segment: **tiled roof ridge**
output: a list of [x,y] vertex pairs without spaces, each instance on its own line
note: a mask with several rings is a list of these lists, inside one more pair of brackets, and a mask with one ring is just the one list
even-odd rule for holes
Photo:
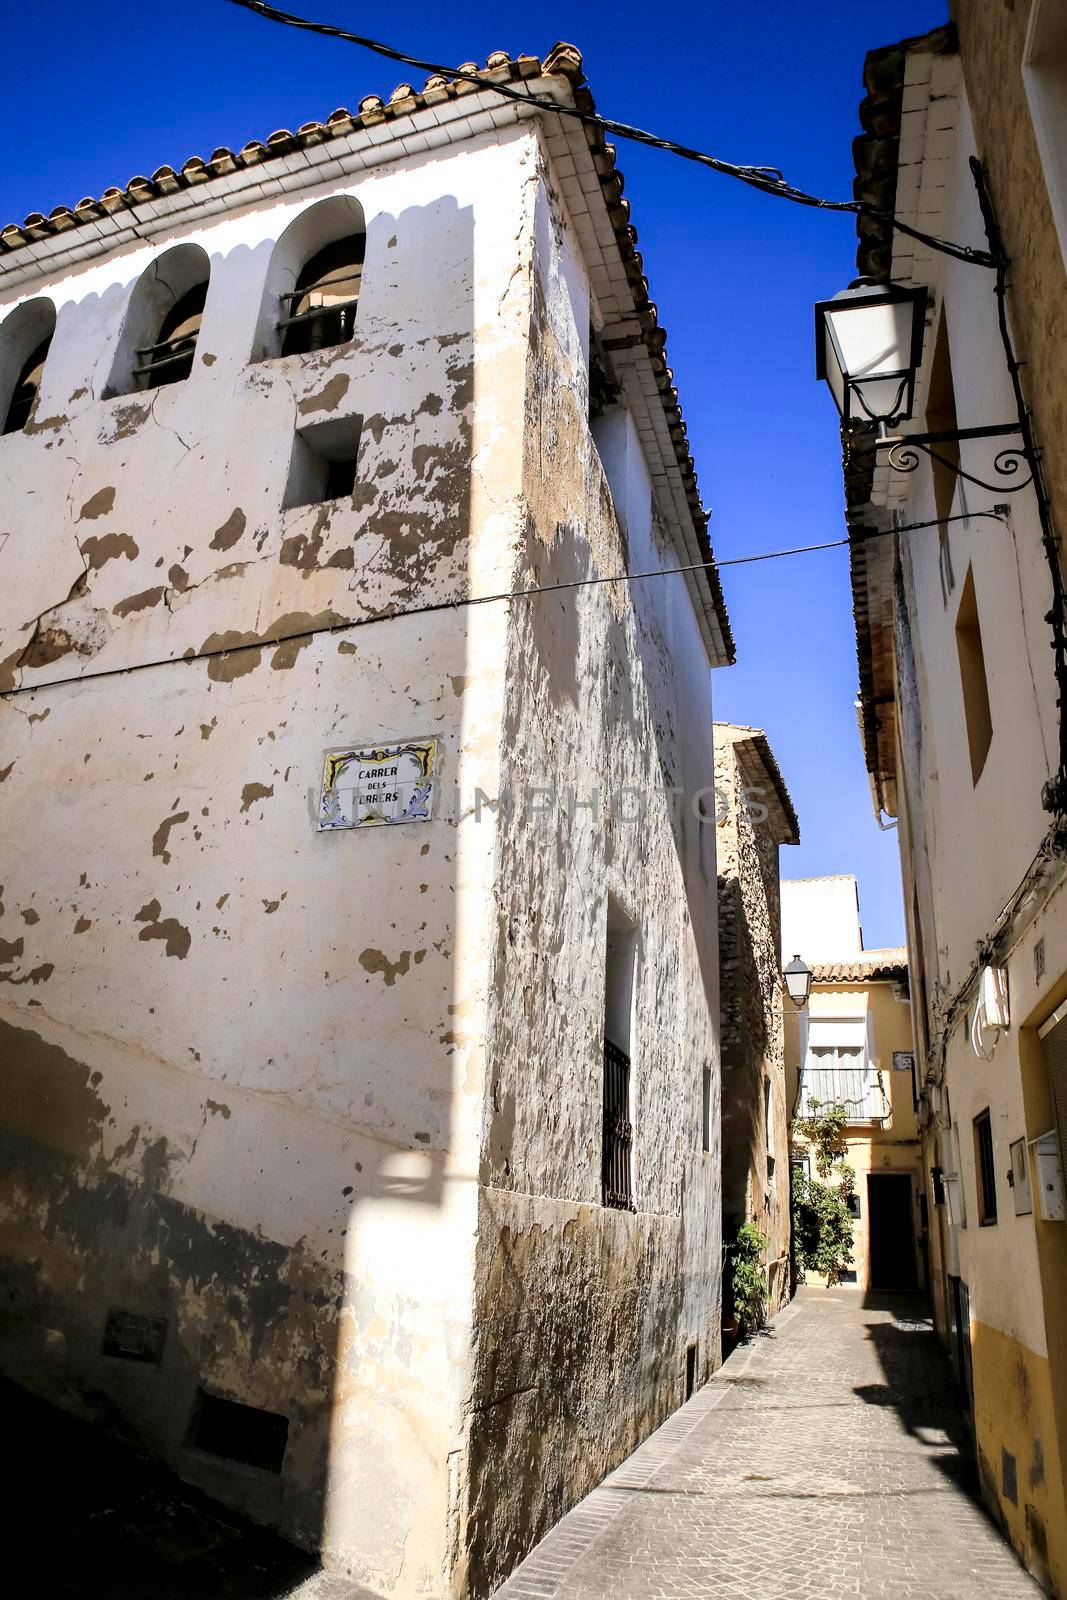
[[908,954],[905,947],[887,947],[882,949],[868,950],[836,960],[812,963],[812,982],[828,983],[902,980],[908,973]]
[[713,727],[734,732],[741,736],[735,743],[751,746],[778,798],[787,834],[780,842],[788,844],[800,844],[799,820],[784,777],[765,730],[757,727],[728,723],[715,722]]
[[[107,188],[99,199],[84,198],[73,208],[60,204],[47,215],[32,212],[21,225],[9,224],[0,230],[0,272],[7,256],[34,243],[156,199],[355,131],[403,119],[418,110],[480,90],[481,84],[433,73],[418,92],[410,84],[400,83],[385,101],[376,94],[362,98],[355,113],[341,107],[323,122],[305,122],[294,132],[283,129],[271,134],[266,142],[252,140],[236,152],[219,146],[208,160],[193,155],[178,169],[160,166],[151,177],[133,176],[123,188]],[[735,661],[736,652],[718,570],[715,565],[693,461],[688,448],[687,431],[666,353],[666,332],[659,323],[640,255],[614,147],[606,142],[601,129],[585,122],[585,131],[640,323],[691,514],[728,661]],[[569,82],[577,110],[595,113],[595,101],[585,82],[582,54],[575,45],[559,41],[544,58],[491,51],[483,68],[472,62],[462,63],[458,70],[477,74],[486,84],[519,83],[542,77],[559,77]]]

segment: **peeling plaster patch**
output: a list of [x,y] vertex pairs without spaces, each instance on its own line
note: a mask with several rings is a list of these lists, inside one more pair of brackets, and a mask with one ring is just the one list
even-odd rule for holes
[[42,1038],[37,1032],[0,1021],[0,1122],[8,1130],[70,1155],[86,1156],[99,1144],[108,1109],[96,1091],[99,1075],[91,1075],[89,1067]]
[[211,735],[217,725],[217,717],[213,717],[210,723],[202,723],[199,725],[202,739],[206,741]]
[[20,986],[31,982],[35,987],[38,983],[48,981],[55,969],[53,963],[43,963],[26,974],[18,978],[6,973],[0,974],[0,981],[9,983],[13,986]]
[[255,670],[261,663],[262,649],[245,648],[229,653],[237,646],[259,645],[261,641],[258,634],[231,630],[224,633],[216,633],[208,636],[201,647],[201,653],[208,656],[207,667],[208,676],[212,681],[228,683]]
[[356,644],[346,640],[341,640],[338,645],[338,654],[349,654],[354,655],[358,653],[358,648]]
[[219,1115],[225,1120],[229,1120],[232,1114],[229,1106],[223,1103],[215,1101],[209,1098],[206,1102],[206,1108],[208,1113],[212,1115]]
[[113,508],[116,490],[112,485],[98,491],[84,503],[79,514],[79,520],[94,519],[109,513]]
[[38,912],[31,907],[20,912],[23,921],[28,925],[36,925],[40,920]]
[[40,420],[33,418],[26,422],[22,431],[26,434],[31,435],[44,432],[56,432],[69,423],[69,418],[64,415],[54,415]]
[[11,773],[15,764],[14,759],[6,767],[0,768],[0,783],[4,782]]
[[240,809],[242,813],[248,811],[253,803],[259,800],[274,796],[274,785],[267,786],[256,782],[252,782],[244,785],[242,792],[242,803]]
[[173,564],[168,572],[168,578],[172,587],[180,593],[185,591],[189,586],[189,575],[181,565]]
[[214,364],[217,358],[215,354],[209,352],[203,354],[201,358],[202,361],[205,366],[210,367]]
[[139,553],[139,547],[130,535],[125,533],[114,533],[103,536],[87,536],[80,544],[82,555],[88,562],[91,570],[99,570],[110,560],[123,556],[132,561]]
[[32,724],[36,722],[45,720],[51,713],[51,708],[47,708],[43,711],[38,713],[29,713],[27,717],[28,722]]
[[165,941],[167,956],[185,960],[191,945],[190,931],[173,918],[160,920],[160,906],[158,900],[153,899],[141,908],[133,920],[149,924],[139,932],[139,941],[158,939]]
[[294,666],[300,653],[312,643],[313,635],[308,634],[301,637],[288,639],[279,644],[270,661],[271,668],[275,670],[288,669]]
[[64,602],[39,618],[32,638],[22,654],[19,665],[28,668],[47,666],[70,652],[90,657],[106,643],[111,631],[106,612],[92,607],[72,609],[70,602]]
[[298,410],[301,415],[307,415],[318,410],[334,411],[346,394],[350,385],[350,376],[345,373],[338,373],[329,379],[321,391],[299,402]]
[[112,609],[113,614],[120,617],[124,617],[155,606],[163,597],[165,590],[163,586],[159,586],[132,595],[117,603]]
[[0,939],[0,965],[8,965],[21,958],[24,950],[24,939],[20,937],[11,942]]
[[368,948],[362,951],[358,958],[361,966],[370,974],[381,973],[387,987],[393,987],[397,977],[406,975],[410,967],[412,953],[408,950],[404,950],[396,962],[391,962],[380,949]]
[[471,677],[459,675],[451,675],[451,682],[453,694],[457,697],[461,697],[465,691],[469,683],[473,681]]
[[102,443],[113,442],[129,437],[147,420],[151,413],[151,404],[132,402],[116,408],[111,418],[113,428],[109,437],[103,429],[100,438]]
[[154,857],[161,857],[164,865],[169,864],[171,857],[168,847],[169,836],[172,828],[188,820],[189,816],[188,810],[174,813],[162,821],[153,835],[152,842],[152,852]]
[[219,528],[215,530],[214,536],[210,542],[210,548],[220,550],[226,550],[230,548],[240,539],[246,528],[246,518],[242,508],[236,508]]
[[82,916],[78,918],[73,931],[75,935],[83,933],[91,928],[92,924],[92,920]]

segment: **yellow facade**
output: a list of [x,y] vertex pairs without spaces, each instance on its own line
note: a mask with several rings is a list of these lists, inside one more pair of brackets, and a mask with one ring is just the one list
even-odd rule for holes
[[[910,1181],[909,1199],[911,1264],[916,1289],[927,1282],[923,1188],[918,1124],[914,1104],[912,1071],[893,1068],[894,1056],[912,1056],[911,1017],[906,988],[899,979],[837,983],[813,982],[807,1013],[808,1020],[866,1018],[873,1047],[873,1062],[886,1098],[888,1114],[880,1121],[853,1122],[846,1130],[847,1162],[854,1172],[859,1214],[852,1225],[855,1284],[860,1290],[879,1289],[877,1266],[872,1279],[872,1218],[879,1210],[877,1182],[879,1175],[905,1175]],[[789,1103],[794,1115],[799,1101],[803,1038],[807,1031],[802,1014],[787,1004],[786,1029],[786,1066]],[[803,1155],[806,1147],[802,1137],[793,1136],[794,1155]]]

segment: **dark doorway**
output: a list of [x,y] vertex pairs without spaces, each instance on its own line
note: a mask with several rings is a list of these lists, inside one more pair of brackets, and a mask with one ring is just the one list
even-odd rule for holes
[[917,1288],[912,1204],[912,1183],[909,1174],[868,1174],[868,1222],[870,1261],[869,1286],[873,1291],[912,1292]]

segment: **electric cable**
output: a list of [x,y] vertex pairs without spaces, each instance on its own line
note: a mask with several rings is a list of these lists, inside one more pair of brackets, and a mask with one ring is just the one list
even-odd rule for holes
[[120,676],[167,665],[189,664],[222,656],[232,656],[248,651],[275,648],[287,642],[351,630],[381,622],[428,615],[482,605],[525,599],[586,587],[629,582],[751,564],[862,544],[880,538],[941,525],[945,522],[985,518],[1005,522],[1004,516],[996,511],[977,511],[880,530],[868,530],[850,538],[726,559],[631,573],[619,573],[482,595],[463,596],[418,606],[384,611],[319,627],[280,634],[232,645],[69,676],[41,683],[21,684],[0,690],[0,700],[66,685]]
[[494,82],[481,73],[426,60],[331,23],[320,23],[281,9],[262,0],[226,0],[263,19],[306,32],[351,43],[401,65],[475,85],[507,98],[597,127],[615,136],[703,165],[758,190],[810,208],[869,217],[892,224],[894,228],[934,250],[965,262],[996,269],[997,261],[989,251],[939,238],[908,225],[896,216],[862,201],[835,201],[815,196],[788,183],[777,167],[731,163],[689,146],[657,135],[633,125],[535,95],[515,85]]

